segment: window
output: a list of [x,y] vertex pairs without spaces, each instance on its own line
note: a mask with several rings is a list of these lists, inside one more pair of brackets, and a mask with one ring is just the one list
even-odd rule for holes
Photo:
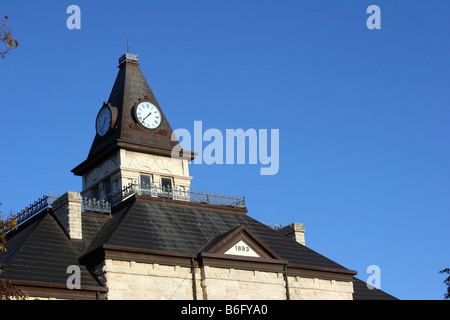
[[100,198],[100,191],[98,186],[96,186],[92,191],[92,197],[95,199],[99,200]]
[[119,183],[117,179],[116,181],[113,182],[112,186],[112,190],[113,192],[117,192],[119,187],[118,188]]
[[151,184],[151,181],[150,176],[146,175],[140,175],[140,182],[141,188],[145,189],[149,189]]
[[167,191],[171,191],[172,189],[172,180],[169,178],[161,178],[161,182],[163,189],[163,190]]
[[144,195],[151,195],[151,189],[150,191],[151,185],[151,180],[150,176],[146,175],[140,175],[140,180],[141,194]]
[[169,178],[161,178],[162,192],[160,196],[165,197],[171,199],[173,198],[172,187],[172,180]]
[[107,197],[107,196],[111,194],[112,190],[111,180],[109,179],[107,179],[104,183],[105,196]]

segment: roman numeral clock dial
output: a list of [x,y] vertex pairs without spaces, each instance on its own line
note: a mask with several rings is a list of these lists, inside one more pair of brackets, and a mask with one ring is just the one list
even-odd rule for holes
[[161,123],[161,114],[158,108],[154,104],[145,101],[140,103],[136,108],[135,114],[139,124],[148,129],[156,129]]
[[99,112],[97,116],[96,123],[96,130],[98,135],[100,136],[104,136],[109,130],[112,124],[112,114],[111,109],[107,106],[103,106]]

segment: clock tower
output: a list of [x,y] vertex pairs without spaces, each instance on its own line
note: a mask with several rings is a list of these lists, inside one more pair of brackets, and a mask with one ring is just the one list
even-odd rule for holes
[[110,95],[108,101],[101,106],[95,121],[96,134],[89,153],[87,159],[71,171],[76,175],[82,176],[83,189],[81,193],[83,198],[105,199],[108,195],[121,190],[131,183],[137,183],[142,186],[158,185],[164,187],[188,189],[192,178],[189,175],[188,164],[196,155],[192,152],[182,151],[184,157],[171,158],[172,150],[178,143],[172,129],[152,91],[139,68],[137,55],[126,53],[119,58],[119,71]]

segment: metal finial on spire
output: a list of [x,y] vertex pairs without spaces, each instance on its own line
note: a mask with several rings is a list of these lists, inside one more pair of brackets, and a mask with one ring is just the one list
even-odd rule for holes
[[127,35],[126,41],[127,49],[126,53],[122,55],[119,59],[119,64],[120,66],[123,62],[128,61],[138,62],[138,56],[134,54],[129,53],[129,47],[131,43],[128,41],[128,37]]

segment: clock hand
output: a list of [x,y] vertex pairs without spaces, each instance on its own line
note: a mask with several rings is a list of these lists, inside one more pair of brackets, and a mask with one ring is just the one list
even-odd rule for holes
[[145,121],[152,113],[151,112],[142,120]]

